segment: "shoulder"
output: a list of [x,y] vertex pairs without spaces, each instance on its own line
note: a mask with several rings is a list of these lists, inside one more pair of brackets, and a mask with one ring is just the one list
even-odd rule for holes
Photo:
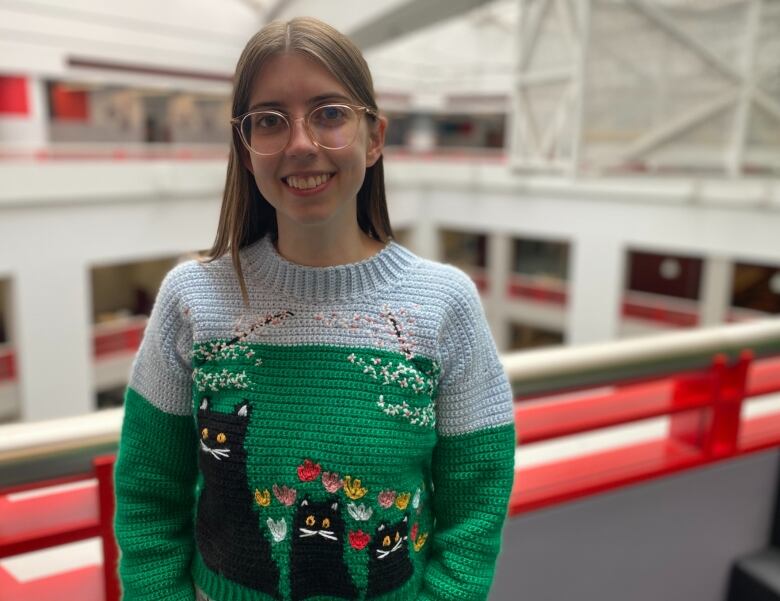
[[160,287],[159,295],[171,295],[180,300],[196,297],[205,298],[219,289],[233,286],[237,280],[229,253],[212,260],[200,257],[183,260],[168,271],[163,280]]
[[425,259],[420,259],[417,272],[418,281],[438,299],[447,313],[466,311],[471,312],[481,307],[480,296],[475,284],[469,275],[459,268],[453,265]]

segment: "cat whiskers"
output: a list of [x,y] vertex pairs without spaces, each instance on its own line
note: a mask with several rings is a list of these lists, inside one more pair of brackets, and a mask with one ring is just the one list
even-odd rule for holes
[[318,534],[330,540],[338,540],[337,536],[331,531],[319,530],[311,530],[304,528],[299,528],[300,532],[303,533],[299,536],[302,538],[312,536]]
[[407,537],[402,537],[393,547],[393,548],[388,551],[384,551],[380,549],[377,550],[378,559],[383,559],[389,554],[398,550]]
[[211,454],[218,460],[220,460],[224,457],[229,457],[230,453],[230,449],[214,449],[209,447],[201,440],[200,442],[202,451],[207,452]]

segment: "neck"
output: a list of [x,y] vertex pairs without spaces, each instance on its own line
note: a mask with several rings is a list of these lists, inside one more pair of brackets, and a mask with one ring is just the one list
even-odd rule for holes
[[322,267],[355,263],[366,259],[377,253],[385,246],[382,242],[372,239],[356,225],[346,232],[326,231],[306,231],[301,228],[291,230],[280,227],[276,247],[279,254],[290,262],[306,266]]

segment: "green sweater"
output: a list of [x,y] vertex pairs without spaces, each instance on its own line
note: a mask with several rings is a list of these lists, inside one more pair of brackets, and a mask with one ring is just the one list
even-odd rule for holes
[[115,530],[121,553],[119,572],[125,601],[194,601],[197,588],[213,601],[320,600],[478,601],[488,598],[513,479],[515,441],[512,396],[473,283],[457,268],[421,259],[394,241],[365,262],[329,267],[306,267],[287,262],[265,237],[240,251],[252,305],[245,309],[228,255],[208,264],[188,260],[169,271],[163,282],[131,372],[115,475],[117,503]]

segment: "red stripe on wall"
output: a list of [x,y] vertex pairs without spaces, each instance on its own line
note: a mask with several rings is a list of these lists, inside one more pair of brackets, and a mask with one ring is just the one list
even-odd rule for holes
[[21,115],[26,115],[30,113],[27,90],[27,81],[25,77],[18,77],[0,76],[0,115],[8,114]]

